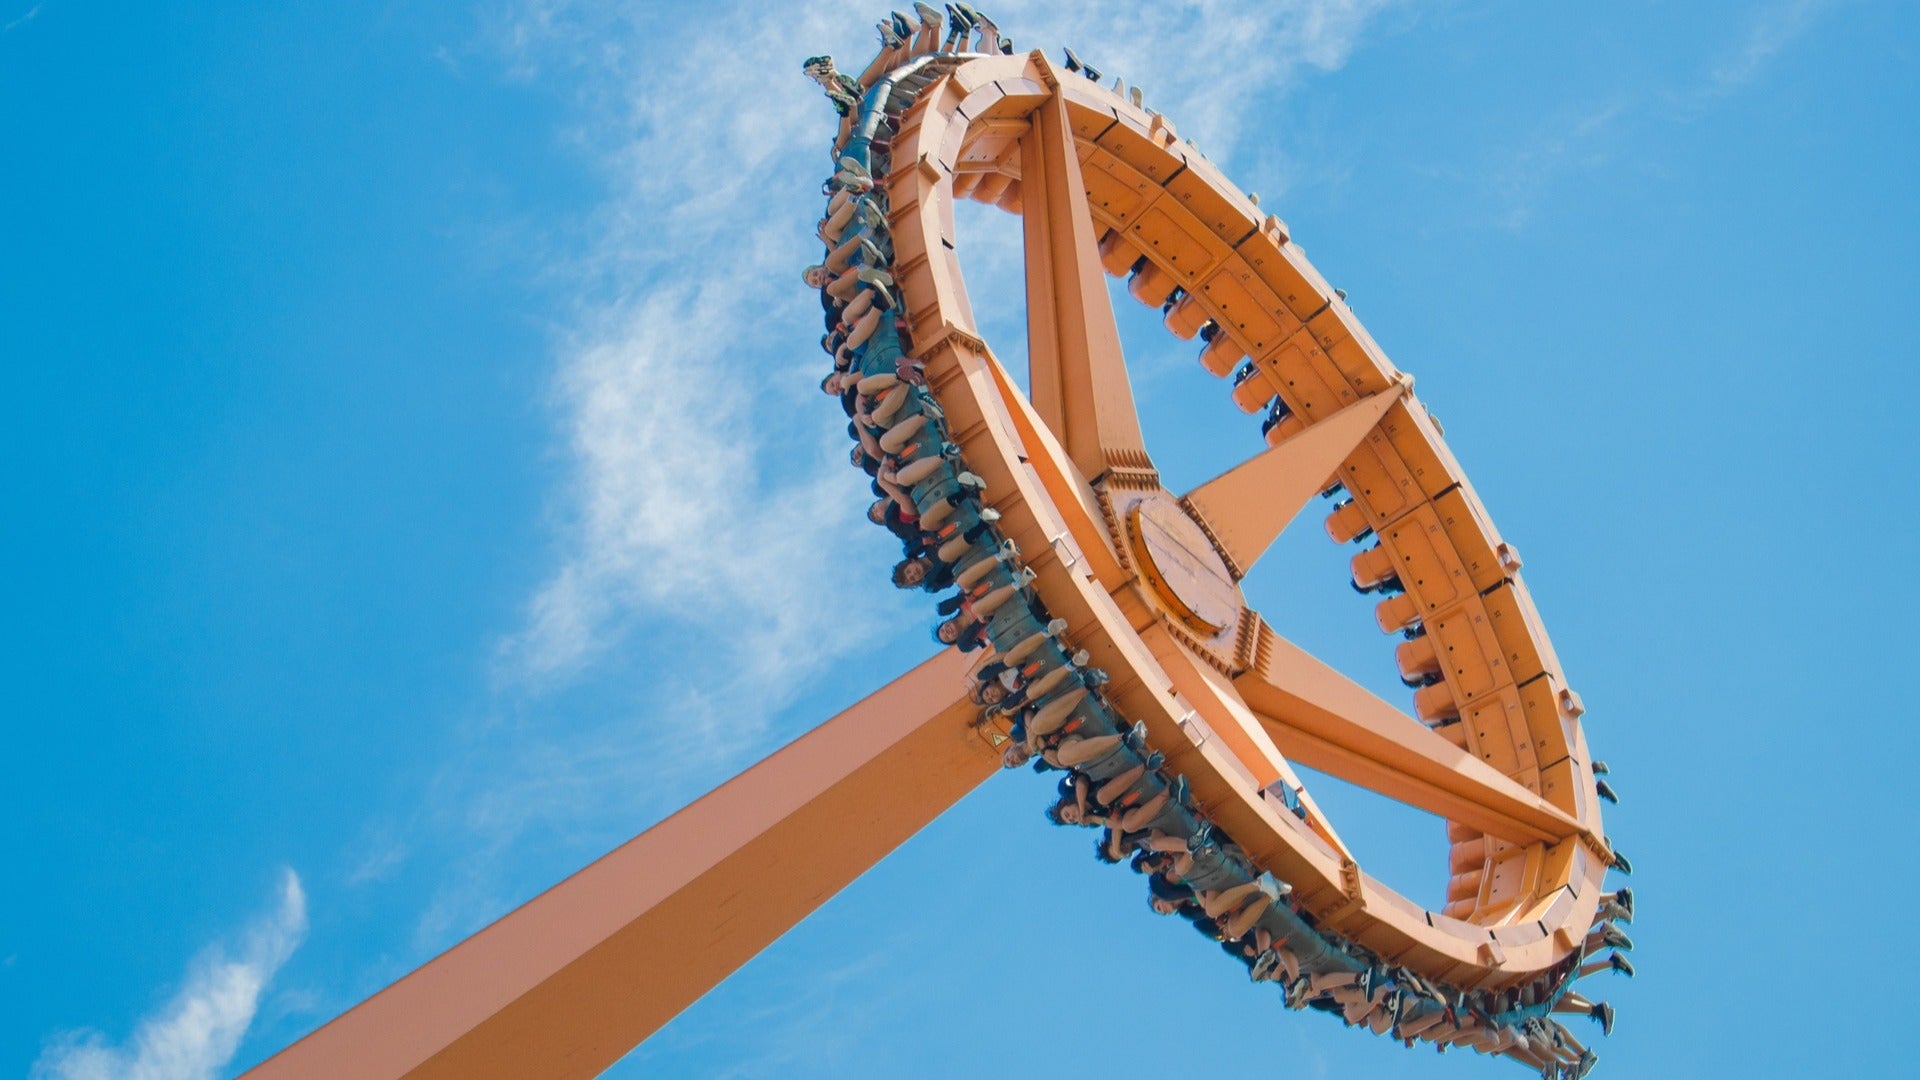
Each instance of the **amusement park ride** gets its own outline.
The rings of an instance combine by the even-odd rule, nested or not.
[[[807,68],[843,113],[820,233],[829,254],[807,277],[821,291],[835,367],[823,384],[854,420],[854,462],[875,478],[872,516],[903,540],[895,584],[943,593],[941,637],[953,646],[257,1067],[256,1077],[581,1077],[602,1071],[992,774],[1032,759],[1062,772],[1056,821],[1106,825],[1110,854],[1147,874],[1158,909],[1189,918],[1244,954],[1252,978],[1275,982],[1274,1005],[1323,1011],[1387,1037],[1506,1056],[1550,1076],[1585,1076],[1596,1057],[1556,1016],[1586,1014],[1610,1031],[1613,1009],[1572,989],[1582,975],[1625,972],[1632,894],[1603,880],[1628,866],[1601,831],[1601,800],[1612,798],[1519,567],[1405,376],[1395,368],[1273,218],[1118,80],[1104,88],[1087,65],[1022,53],[970,7],[882,21],[882,51],[857,79],[816,57]],[[1266,412],[1266,450],[1188,493],[1165,490],[1141,435],[1104,276],[1121,276],[1177,337],[1205,339],[1198,357],[1244,413]],[[1354,587],[1380,596],[1375,615],[1414,699],[1410,716],[1289,642],[1245,604],[1239,584],[1282,529],[1322,493],[1334,541],[1366,543],[1352,559]],[[1450,878],[1443,908],[1429,912],[1367,875],[1289,764],[1321,770],[1446,819]],[[1000,206],[1024,221],[1031,396],[1024,395],[978,335],[955,253],[954,203],[963,197]]]

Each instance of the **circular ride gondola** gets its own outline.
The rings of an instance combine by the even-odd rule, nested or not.
[[[829,254],[805,276],[821,293],[834,369],[822,383],[851,417],[852,460],[874,479],[869,516],[903,541],[894,584],[941,594],[939,639],[981,653],[974,675],[980,732],[1008,762],[1060,770],[1056,822],[1105,825],[1104,857],[1148,874],[1156,909],[1193,919],[1292,1007],[1327,1011],[1382,1035],[1506,1056],[1550,1075],[1585,1076],[1597,1058],[1557,1017],[1585,1013],[1610,1032],[1613,1010],[1573,989],[1586,974],[1629,973],[1631,891],[1606,889],[1606,874],[1630,869],[1601,830],[1601,802],[1614,796],[1588,751],[1581,714],[1519,572],[1521,568],[1412,388],[1274,218],[1236,187],[1140,95],[1080,62],[1023,53],[971,7],[884,19],[880,55],[856,78],[819,56],[806,65],[842,113],[820,233]],[[1107,274],[1189,341],[1242,413],[1263,413],[1266,450],[1190,493],[1167,491],[1142,440],[1107,294]],[[1413,699],[1409,716],[1285,639],[1247,605],[1239,585],[1276,535],[1318,493],[1332,540],[1355,545],[1353,587],[1378,597],[1375,614]],[[1335,774],[1446,818],[1448,882],[1444,906],[1429,911],[1364,873],[1289,762]],[[955,250],[955,202],[991,203],[1023,217],[1031,394],[1023,394],[977,331]]]

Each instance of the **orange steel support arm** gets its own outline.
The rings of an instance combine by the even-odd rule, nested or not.
[[[1404,383],[1349,406],[1198,487],[1183,498],[1187,505],[1204,519],[1237,573],[1243,577],[1306,504],[1330,483],[1337,468],[1369,434],[1385,412],[1404,393]]]
[[[977,711],[960,693],[969,661],[951,648],[918,667],[273,1057],[248,1074],[260,1080],[334,1080],[341,1077],[570,1078],[597,1075],[991,775],[1000,759],[969,726]]]
[[[1287,757],[1405,803],[1500,837],[1522,842],[1553,841],[1583,834],[1584,827],[1558,808],[1275,633],[1263,623],[1259,627],[1261,661],[1234,679],[1235,688],[1264,722],[1276,745]]]
[[[1117,560],[1098,499],[1080,470],[1069,461],[1052,431],[1039,419],[1029,401],[1014,387],[1004,367],[982,343],[988,369],[1028,460],[1081,551],[1088,558],[1092,572],[1108,591],[1119,588],[1127,576]]]
[[[1081,474],[1095,482],[1113,466],[1151,469],[1126,370],[1079,161],[1065,100],[1057,91],[1034,112],[1031,129],[1022,139],[1020,158],[1025,205],[1022,217],[1026,253],[1028,336],[1031,394],[1035,410],[1056,434]]]

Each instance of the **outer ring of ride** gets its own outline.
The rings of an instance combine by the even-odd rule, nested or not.
[[[1088,559],[1113,557],[1078,545],[1052,500],[1077,497],[1023,460],[1022,442],[1052,441],[977,335],[953,244],[953,175],[972,132],[995,122],[1020,124],[1060,88],[1072,118],[1105,125],[1117,119],[1164,148],[1178,144],[1169,127],[1083,79],[1056,80],[1051,68],[1034,56],[972,59],[922,93],[894,136],[886,185],[895,247],[894,275],[907,313],[911,351],[921,359],[970,469],[986,478],[1003,533],[1016,541],[1036,576],[1033,585],[1052,614],[1068,619],[1068,637],[1111,674],[1106,694],[1128,718],[1146,720],[1151,744],[1166,754],[1170,769],[1188,774],[1196,804],[1241,844],[1257,862],[1293,885],[1296,898],[1327,929],[1432,978],[1463,988],[1495,988],[1531,979],[1578,949],[1592,919],[1607,865],[1598,844],[1598,804],[1588,779],[1578,815],[1589,834],[1560,842],[1572,846],[1564,880],[1508,925],[1491,928],[1429,912],[1343,862],[1331,846],[1267,796],[1242,759],[1256,760],[1231,713],[1239,701],[1223,674],[1200,662],[1138,605],[1127,611],[1088,572]],[[1251,208],[1253,204],[1209,167],[1207,179],[1220,197]],[[1250,655],[1256,628],[1244,618],[1235,646]],[[1584,738],[1575,722],[1573,736],[1585,761]]]

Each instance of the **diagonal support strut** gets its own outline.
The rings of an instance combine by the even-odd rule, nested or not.
[[[1386,411],[1404,394],[1404,382],[1348,406],[1196,488],[1181,501],[1205,522],[1238,576],[1244,576],[1305,505],[1328,484],[1335,471],[1375,427]]]
[[[330,1080],[338,1077],[501,1078],[580,1078],[596,1076],[994,773],[1000,758],[968,724],[978,710],[960,694],[969,659],[949,648],[276,1055],[247,1074],[257,1080]]]
[[[1058,437],[1081,474],[1096,483],[1114,467],[1151,471],[1099,256],[1096,235],[1064,97],[1057,89],[1034,113],[1030,129],[1020,142],[1022,179],[1031,399],[1036,411]]]
[[[1288,758],[1434,814],[1516,842],[1555,841],[1584,834],[1585,828],[1563,811],[1261,624],[1258,629],[1260,662],[1234,678],[1235,689],[1261,718],[1279,750]]]

